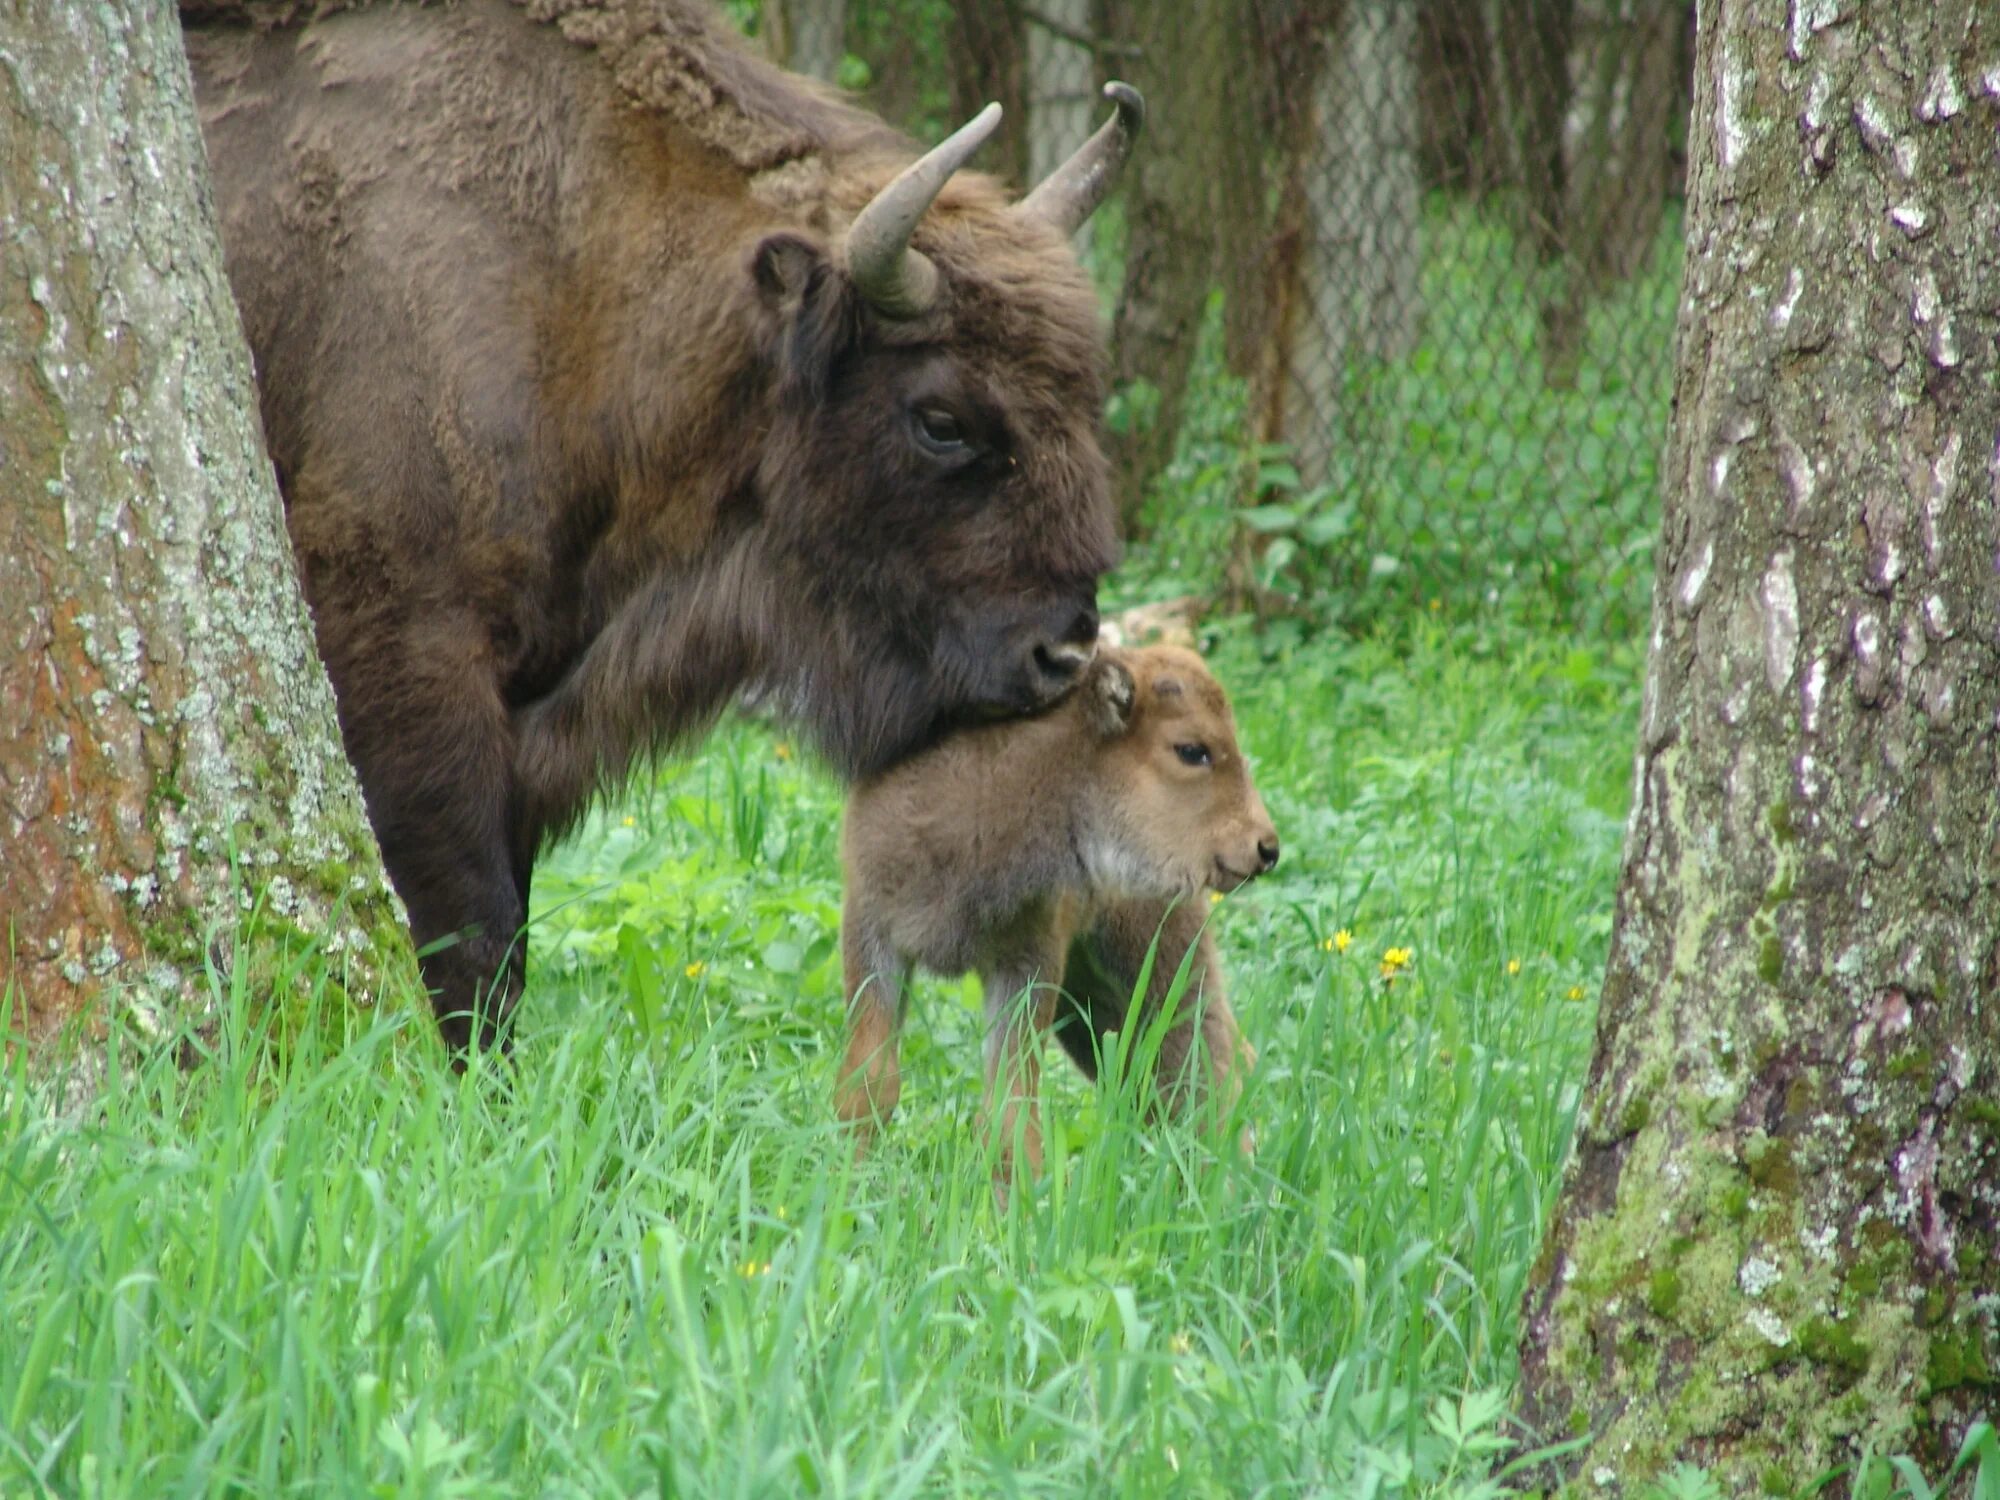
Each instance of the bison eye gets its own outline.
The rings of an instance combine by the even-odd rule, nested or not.
[[[1183,763],[1191,767],[1205,767],[1212,764],[1212,756],[1208,746],[1200,743],[1180,743],[1173,746],[1176,755]]]
[[[939,455],[955,455],[965,450],[967,443],[963,428],[957,417],[945,409],[935,406],[916,407],[914,415],[918,436],[923,447]]]

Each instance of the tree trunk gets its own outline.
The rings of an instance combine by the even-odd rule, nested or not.
[[[336,728],[333,703],[295,579],[278,496],[258,428],[249,355],[225,279],[179,26],[170,7],[55,0],[0,10],[0,640],[0,909],[11,928],[0,954],[0,988],[13,987],[14,1026],[43,1039],[107,985],[145,1027],[187,1015],[205,996],[204,961],[269,963],[323,940],[357,999],[415,970]]]
[[[1113,35],[1138,39],[1143,45],[1132,79],[1154,103],[1145,147],[1127,168],[1125,270],[1113,331],[1113,386],[1129,393],[1150,387],[1155,401],[1127,403],[1128,422],[1112,434],[1112,456],[1120,488],[1120,509],[1128,534],[1132,534],[1148,483],[1175,451],[1187,384],[1210,293],[1217,283],[1223,246],[1261,233],[1262,204],[1240,187],[1262,180],[1254,113],[1245,114],[1244,81],[1251,71],[1241,62],[1254,34],[1250,5],[1243,0],[1197,0],[1181,8],[1121,7],[1114,12]],[[1232,237],[1227,230],[1250,215],[1252,235]]]
[[[1497,49],[1492,76],[1495,95],[1492,117],[1499,129],[1508,182],[1514,184],[1523,233],[1543,261],[1558,259],[1565,247],[1563,125],[1567,107],[1572,0],[1487,0],[1487,31]]]
[[[1671,112],[1684,106],[1682,40],[1691,16],[1687,0],[1579,0],[1574,15],[1570,105],[1564,131],[1562,229],[1570,267],[1559,294],[1543,309],[1545,371],[1551,384],[1566,387],[1574,381],[1590,305],[1608,284],[1631,277],[1645,265],[1655,246],[1671,182]]]
[[[1783,26],[1766,9],[1701,0],[1686,272],[1651,645],[1628,836],[1593,1061],[1563,1192],[1524,1300],[1523,1412],[1544,1438],[1591,1437],[1564,1468],[1574,1494],[1624,1495],[1681,1460],[1709,1466],[1725,1494],[1788,1493],[1873,1444],[1939,1465],[1971,1416],[2000,1400],[1993,1292],[2000,1283],[2000,735],[1995,431],[2000,431],[2000,160],[1993,151],[2000,31],[1968,1],[1883,0],[1863,9],[1793,5]]]
[[[1037,184],[1065,162],[1096,126],[1100,107],[1096,60],[1091,46],[1093,17],[1091,0],[1039,0],[1030,8],[1026,28],[1026,69],[1028,181]],[[1091,231],[1088,222],[1073,237],[1079,251],[1089,244]]]
[[[846,0],[764,0],[761,15],[762,29],[768,54],[780,66],[824,81],[833,82],[845,53]]]
[[[1452,189],[1482,195],[1505,182],[1508,170],[1496,95],[1497,45],[1488,34],[1490,0],[1430,0],[1420,9],[1417,54],[1419,163],[1425,187]]]
[[[1266,438],[1289,442],[1303,485],[1324,483],[1339,436],[1343,386],[1351,361],[1399,359],[1413,348],[1421,325],[1421,204],[1417,169],[1416,76],[1416,11],[1401,0],[1346,0],[1332,31],[1307,107],[1305,144],[1294,194],[1299,240],[1290,268],[1297,282],[1281,299],[1288,312],[1281,324],[1282,427]]]
[[[1565,228],[1580,286],[1594,290],[1609,281],[1629,278],[1645,264],[1654,248],[1669,185],[1671,111],[1681,102],[1680,38],[1690,16],[1686,0],[1589,0],[1576,10],[1571,105],[1564,132]]]
[[[1001,130],[980,156],[981,167],[1023,187],[1033,185],[1028,175],[1026,65],[1024,29],[1010,0],[952,0],[949,56],[953,69],[952,85],[956,119],[968,120],[989,101],[1003,104]]]

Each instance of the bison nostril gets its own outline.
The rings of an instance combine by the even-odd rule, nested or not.
[[[1033,649],[1033,663],[1044,676],[1065,684],[1075,679],[1092,658],[1093,652],[1088,645],[1042,642]]]
[[[1277,841],[1274,839],[1269,841],[1260,841],[1257,847],[1262,869],[1267,872],[1276,867],[1279,859],[1279,847]]]
[[[1095,607],[1086,607],[1077,614],[1063,638],[1065,642],[1088,647],[1095,643],[1099,633],[1100,617]]]

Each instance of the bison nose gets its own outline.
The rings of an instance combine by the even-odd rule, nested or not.
[[[1033,648],[1032,658],[1035,669],[1045,686],[1055,691],[1066,689],[1081,673],[1094,656],[1099,624],[1097,610],[1086,606],[1074,615],[1060,634],[1041,639]]]
[[[1275,834],[1266,840],[1260,840],[1257,846],[1262,871],[1267,872],[1275,868],[1279,860],[1279,845]]]
[[[1035,668],[1048,685],[1055,688],[1065,687],[1076,679],[1092,658],[1093,647],[1061,642],[1042,641],[1035,646],[1032,655]]]

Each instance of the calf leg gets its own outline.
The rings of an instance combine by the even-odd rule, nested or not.
[[[1043,1156],[1039,1102],[1041,1037],[1053,1024],[1063,971],[1063,944],[1051,935],[1049,941],[1031,941],[982,968],[986,1022],[985,1112],[990,1126],[999,1129],[999,1153],[995,1168],[995,1196],[1004,1210],[1009,1186],[1017,1174],[1016,1141],[1029,1176],[1040,1174]]]
[[[845,986],[849,1001],[849,1040],[839,1071],[834,1097],[836,1116],[852,1129],[857,1159],[866,1154],[878,1125],[887,1123],[901,1096],[898,1039],[906,966],[883,934],[856,911],[851,901],[843,915],[842,934]]]
[[[1224,969],[1207,923],[1206,903],[1145,898],[1111,903],[1071,949],[1067,986],[1076,1000],[1060,1013],[1057,1029],[1064,1046],[1086,1074],[1095,1078],[1105,1032],[1116,1028],[1135,1038],[1156,1020],[1184,960],[1189,960],[1188,982],[1179,1007],[1161,1039],[1155,1077],[1158,1105],[1176,1118],[1198,1099],[1207,1100],[1207,1116],[1219,1130],[1233,1109],[1256,1053],[1242,1036],[1228,1001]],[[1150,950],[1154,959],[1145,992],[1134,1005],[1134,991]],[[1250,1137],[1246,1130],[1238,1140],[1247,1147]]]

